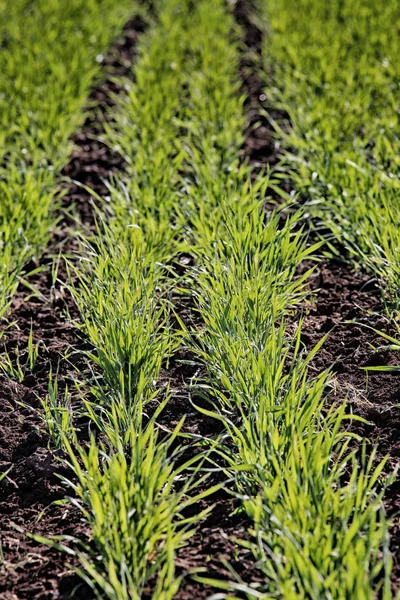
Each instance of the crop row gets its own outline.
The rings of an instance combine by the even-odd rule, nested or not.
[[[60,194],[59,176],[72,149],[70,137],[85,120],[85,104],[92,84],[100,71],[101,54],[129,16],[130,1],[116,3],[111,0],[72,0],[66,4],[58,0],[40,0],[34,3],[23,0],[12,2],[2,1],[0,5],[0,42],[2,49],[0,60],[1,77],[0,86],[0,109],[2,128],[0,139],[0,315],[4,315],[26,266],[31,273],[34,267],[31,261],[40,257],[56,225]],[[108,16],[106,22],[103,17],[105,10]]]
[[[292,176],[296,189],[307,202],[307,207],[316,222],[316,226],[328,240],[337,240],[353,261],[371,271],[386,295],[390,312],[397,307],[399,290],[399,154],[400,150],[399,123],[400,76],[398,43],[400,16],[398,2],[390,1],[381,7],[368,0],[345,1],[335,0],[328,5],[310,0],[292,1],[282,0],[262,1],[258,3],[266,27],[272,34],[265,37],[264,59],[266,68],[271,75],[267,92],[270,100],[287,111],[292,126],[285,132],[277,126],[278,134],[287,150],[283,169]]]

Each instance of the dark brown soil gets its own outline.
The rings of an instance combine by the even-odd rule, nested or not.
[[[68,179],[68,193],[63,199],[63,207],[67,210],[73,207],[78,213],[81,220],[90,226],[93,222],[93,212],[92,208],[93,196],[81,186],[86,186],[102,198],[109,194],[106,183],[112,174],[123,169],[124,161],[120,154],[115,153],[105,144],[100,141],[104,123],[110,116],[110,109],[115,103],[115,99],[121,91],[116,81],[117,77],[133,78],[132,64],[136,55],[138,35],[144,31],[146,27],[142,17],[135,17],[126,25],[122,36],[114,42],[105,56],[103,61],[105,80],[100,84],[94,87],[88,101],[88,106],[93,105],[94,109],[89,116],[81,132],[78,132],[74,138],[75,149],[72,153],[70,161],[61,174]]]
[[[400,448],[400,373],[388,373],[369,371],[368,377],[363,367],[394,365],[400,365],[400,354],[381,348],[390,344],[372,330],[380,331],[395,337],[399,336],[384,316],[384,308],[379,289],[367,274],[353,271],[350,266],[330,263],[319,265],[311,279],[311,285],[317,291],[315,306],[306,314],[302,338],[309,349],[327,333],[328,337],[311,366],[317,372],[331,366],[336,377],[337,385],[333,395],[335,401],[346,399],[353,413],[367,419],[368,425],[354,421],[351,430],[370,441],[378,450],[377,459],[389,456],[387,472],[392,471],[399,466]],[[394,518],[391,530],[391,548],[394,560],[393,581],[394,589],[400,586],[400,534],[399,519],[396,513],[400,513],[400,480],[398,479],[386,492],[385,505],[388,515]]]
[[[242,149],[243,159],[249,162],[255,175],[267,166],[272,167],[278,163],[280,155],[280,143],[271,126],[271,118],[283,127],[287,127],[289,118],[287,113],[270,105],[265,90],[266,86],[261,75],[262,37],[261,31],[257,24],[256,12],[253,0],[238,0],[234,8],[234,15],[243,32],[243,50],[240,62],[240,72],[242,83],[240,91],[246,98],[245,103],[247,122],[245,133],[245,142]]]

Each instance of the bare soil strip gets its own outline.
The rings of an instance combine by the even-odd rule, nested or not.
[[[270,124],[266,116],[265,111],[276,120],[281,121],[287,118],[286,114],[266,104],[267,99],[264,93],[265,83],[262,79],[257,62],[261,58],[262,44],[262,35],[261,31],[250,17],[253,1],[240,0],[235,4],[234,13],[235,18],[243,31],[243,43],[244,49],[240,63],[240,73],[242,81],[241,91],[246,97],[245,105],[247,118],[247,127],[245,133],[245,143],[243,149],[243,158],[250,162],[253,172],[256,173],[265,168],[266,164],[272,166],[276,164],[279,158],[279,145],[271,130]]]

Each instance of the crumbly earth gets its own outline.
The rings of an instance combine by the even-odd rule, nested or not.
[[[89,532],[76,509],[52,503],[65,497],[66,491],[56,473],[67,474],[60,465],[57,452],[49,450],[48,439],[32,409],[37,409],[46,392],[49,372],[57,373],[61,387],[74,378],[74,362],[84,360],[78,353],[63,359],[68,348],[84,349],[86,344],[70,321],[78,317],[74,303],[62,283],[53,284],[49,265],[62,246],[64,252],[73,252],[75,245],[72,234],[74,219],[65,213],[61,224],[40,264],[48,268],[30,280],[40,293],[35,296],[21,288],[16,295],[8,321],[15,324],[4,332],[1,344],[15,359],[16,347],[26,345],[32,321],[34,343],[40,342],[40,352],[36,367],[19,384],[0,376],[0,473],[11,469],[0,485],[0,532],[4,561],[0,568],[0,600],[44,600],[67,599],[75,588],[77,600],[90,600],[91,593],[70,570],[63,554],[32,541],[18,529],[44,536],[63,534],[86,538]],[[330,262],[318,264],[309,284],[316,292],[314,305],[304,310],[303,342],[309,349],[327,332],[328,338],[312,365],[316,372],[332,364],[338,382],[333,397],[337,400],[347,397],[351,409],[368,420],[368,424],[355,423],[352,428],[378,446],[378,456],[390,454],[389,467],[394,467],[400,455],[400,380],[398,375],[377,373],[369,375],[368,381],[362,366],[400,363],[400,357],[393,352],[373,350],[383,343],[369,327],[388,331],[378,290],[366,275],[354,272],[348,265]],[[215,509],[199,528],[188,546],[178,554],[177,563],[179,572],[206,566],[208,576],[224,576],[227,572],[221,561],[228,560],[247,582],[258,578],[258,572],[251,557],[231,539],[246,536],[249,523],[244,515],[233,511],[237,507],[228,493],[221,491],[208,501],[215,504]],[[112,103],[110,92],[119,92],[115,84],[107,80],[93,89],[90,99],[100,103],[100,113],[93,113],[75,139],[76,147],[63,175],[91,187],[100,195],[107,193],[104,182],[113,172],[123,169],[123,160],[95,139],[101,131],[101,116]],[[263,93],[263,83],[258,76],[250,53],[244,52],[240,67],[248,119],[243,158],[250,161],[256,173],[266,164],[276,164],[280,148],[259,108],[272,112]],[[170,384],[173,396],[162,417],[163,424],[172,427],[183,414],[187,415],[186,430],[208,436],[218,433],[218,423],[197,413],[189,403],[185,384],[196,374],[196,368],[182,362],[192,357],[183,349],[161,377]],[[130,76],[138,35],[144,30],[144,23],[136,18],[131,21],[105,58],[105,70]],[[93,221],[93,209],[89,195],[78,184],[72,184],[63,198],[64,210],[75,205],[81,219],[89,227]],[[236,4],[235,15],[244,32],[244,42],[254,55],[260,52],[261,36],[259,29],[248,19],[248,2],[242,0]],[[186,577],[176,598],[182,600],[207,598],[214,589]],[[395,520],[391,529],[391,545],[395,562],[393,584],[400,582],[400,527]],[[390,516],[400,509],[400,486],[397,480],[386,493],[385,506]],[[181,301],[180,314],[186,322],[196,318],[189,303]],[[59,279],[66,282],[65,268],[60,264]],[[274,118],[285,119],[286,115],[274,112]]]
[[[385,318],[380,292],[368,275],[355,272],[347,265],[329,263],[318,266],[310,281],[316,292],[316,302],[305,318],[303,338],[306,347],[311,348],[324,334],[329,334],[325,343],[316,356],[312,366],[318,372],[332,365],[337,384],[332,397],[336,402],[346,398],[351,412],[364,418],[368,423],[354,421],[351,427],[354,432],[369,440],[371,450],[374,445],[377,449],[377,461],[388,455],[387,472],[391,472],[399,467],[400,447],[400,373],[386,373],[370,370],[367,375],[363,367],[400,365],[400,354],[381,348],[389,344],[372,330],[380,331],[395,337],[396,333]],[[384,502],[387,513],[393,520],[390,530],[390,545],[394,561],[392,580],[394,589],[398,589],[400,582],[400,530],[398,514],[400,510],[400,481],[398,477],[386,492]]]

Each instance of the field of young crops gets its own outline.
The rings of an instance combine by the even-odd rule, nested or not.
[[[400,291],[400,3],[391,0],[115,0],[0,0],[0,600],[168,600],[172,599],[393,600],[400,597]]]

